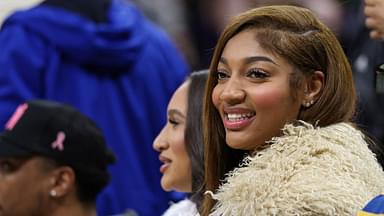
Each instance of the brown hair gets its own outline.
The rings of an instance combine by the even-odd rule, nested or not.
[[[303,77],[311,75],[314,71],[322,71],[325,77],[322,91],[314,104],[308,108],[302,108],[299,113],[298,119],[321,126],[325,126],[340,122],[351,121],[355,111],[356,95],[350,65],[335,35],[307,9],[293,6],[266,6],[247,11],[232,19],[222,33],[215,48],[210,67],[210,75],[206,88],[204,114],[205,170],[205,182],[207,190],[214,191],[219,187],[220,181],[224,179],[226,173],[238,165],[244,156],[244,151],[230,149],[225,142],[225,133],[221,118],[211,100],[212,92],[217,83],[215,73],[224,48],[229,40],[237,34],[245,30],[251,30],[255,32],[255,38],[264,49],[284,58],[294,66],[295,70],[290,79],[290,87],[294,98],[302,83]],[[201,211],[202,215],[208,215],[215,202],[209,196],[205,196]]]
[[[201,206],[201,202],[203,198],[204,188],[204,153],[203,136],[202,121],[203,105],[203,101],[205,86],[206,82],[208,78],[208,70],[199,70],[191,73],[188,79],[189,83],[188,91],[188,95],[186,121],[185,136],[186,150],[190,159],[191,163],[192,179],[192,192],[190,195],[190,200],[194,202],[198,208]]]

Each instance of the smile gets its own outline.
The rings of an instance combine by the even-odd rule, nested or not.
[[[225,116],[227,120],[232,122],[245,120],[253,117],[254,115],[255,117],[255,113],[253,112],[249,113],[243,114],[237,114],[233,113],[231,114],[227,113]]]
[[[254,119],[256,115],[256,113],[254,112],[249,112],[247,113],[225,113],[224,122],[223,121],[225,128],[226,128],[230,130],[240,130],[249,125]]]

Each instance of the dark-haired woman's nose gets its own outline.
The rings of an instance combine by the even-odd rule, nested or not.
[[[168,148],[169,146],[169,145],[165,138],[164,140],[165,128],[163,128],[161,132],[159,134],[155,139],[153,142],[153,147],[156,151],[161,152]]]

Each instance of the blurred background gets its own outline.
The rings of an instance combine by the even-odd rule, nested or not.
[[[208,67],[212,51],[219,34],[225,25],[232,16],[251,8],[263,5],[276,4],[289,4],[300,5],[311,9],[335,32],[343,43],[349,40],[352,35],[350,32],[355,30],[357,21],[357,16],[360,0],[323,0],[319,1],[315,0],[213,0],[206,1],[202,0],[132,0],[148,17],[167,31],[174,40],[193,70],[202,69]],[[43,0],[0,0],[0,24],[13,10],[28,8],[42,1]]]
[[[208,68],[213,49],[221,31],[230,18],[246,10],[259,6],[277,4],[288,4],[306,7],[310,9],[327,25],[332,29],[340,41],[351,64],[358,94],[359,102],[355,122],[364,130],[368,132],[381,148],[384,140],[384,94],[376,92],[375,87],[377,66],[384,63],[384,41],[375,41],[369,37],[369,29],[365,28],[364,4],[363,0],[245,0],[130,0],[141,9],[143,13],[167,32],[173,40],[192,70],[198,70]],[[28,8],[41,2],[43,0],[0,0],[0,25],[8,15],[14,11]],[[384,165],[383,158],[379,157],[379,161]]]

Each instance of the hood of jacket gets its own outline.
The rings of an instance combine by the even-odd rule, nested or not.
[[[72,11],[43,4],[41,4],[31,9],[17,12],[7,19],[3,26],[12,25],[20,25],[27,31],[38,35],[45,41],[61,53],[65,57],[76,63],[98,67],[115,67],[119,68],[128,66],[134,62],[140,54],[140,49],[144,44],[150,32],[147,31],[145,26],[149,24],[137,8],[132,5],[121,0],[113,0],[110,5],[107,15],[107,21],[103,23],[97,23]]]
[[[384,174],[374,155],[369,149],[362,133],[347,123],[341,123],[322,128],[313,126],[302,121],[300,126],[286,125],[283,131],[283,136],[274,138],[270,141],[270,146],[265,149],[245,158],[242,165],[228,174],[224,182],[215,193],[208,192],[217,202],[211,215],[304,215],[356,215],[356,212],[364,206],[368,200],[381,193],[384,187]]]

